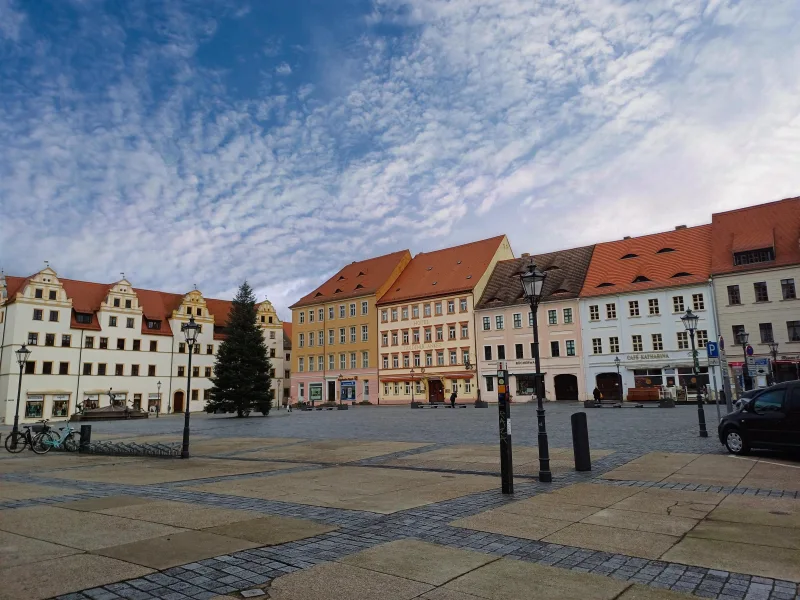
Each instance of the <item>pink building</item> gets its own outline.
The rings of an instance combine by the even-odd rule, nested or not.
[[[499,361],[504,361],[508,368],[512,396],[515,402],[527,402],[535,399],[532,316],[529,305],[524,297],[519,275],[532,263],[546,273],[543,296],[538,312],[540,362],[545,381],[545,396],[547,400],[585,400],[591,392],[584,389],[585,382],[578,297],[588,270],[594,246],[588,246],[534,256],[524,254],[521,258],[498,262],[482,296],[476,307],[477,351],[480,394],[483,401],[496,401],[496,373]]]

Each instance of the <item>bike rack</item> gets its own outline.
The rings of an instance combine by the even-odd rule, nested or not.
[[[85,452],[93,454],[119,456],[146,456],[170,458],[175,458],[180,456],[181,448],[181,444],[177,442],[168,444],[160,443],[147,444],[103,441],[89,444]]]

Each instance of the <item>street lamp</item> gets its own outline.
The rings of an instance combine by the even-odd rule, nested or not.
[[[772,374],[773,384],[777,383],[775,373],[775,369],[777,358],[779,343],[773,341],[768,343],[769,348],[772,356]]]
[[[700,390],[698,368],[698,358],[695,343],[695,332],[697,328],[699,317],[693,313],[689,308],[681,319],[690,336],[691,340],[693,371],[695,378],[695,384],[697,387],[697,404],[699,428],[699,437],[708,437],[703,406],[702,394]]]
[[[541,300],[543,288],[546,277],[546,273],[537,269],[535,265],[531,264],[526,272],[521,274],[520,279],[523,289],[524,296],[528,301],[532,310],[534,347],[535,379],[537,402],[538,443],[540,468],[539,473],[539,482],[552,482],[552,476],[549,463],[549,452],[543,403],[543,380],[540,367],[537,309]]]
[[[744,391],[746,391],[750,388],[748,384],[750,379],[747,366],[747,350],[749,335],[743,328],[737,334],[737,341],[742,346],[743,352],[742,380]]]
[[[415,375],[415,371],[413,367],[412,367],[410,371],[411,379],[411,391],[412,399],[411,403],[413,408],[415,404],[415,394],[414,396],[415,381],[414,377]]]
[[[161,391],[162,384],[160,380],[157,382],[158,396],[158,403],[156,409],[157,419],[159,415],[161,408],[161,398],[162,400]]]
[[[19,376],[15,415],[11,434],[12,438],[12,449],[16,449],[19,433],[19,409],[21,397],[21,386],[24,368],[28,361],[31,352],[24,343],[15,353],[17,357],[20,372]]]
[[[618,382],[620,397],[620,402],[622,398],[622,383],[620,371],[620,367],[621,361],[619,357],[617,356],[614,360],[615,365],[617,370],[618,378]]]
[[[193,316],[191,316],[189,322],[181,324],[181,330],[184,334],[186,342],[189,348],[187,379],[187,387],[185,413],[185,419],[181,454],[181,458],[189,458],[190,415],[191,389],[192,363],[192,356],[194,347],[199,333],[200,327],[195,321]]]

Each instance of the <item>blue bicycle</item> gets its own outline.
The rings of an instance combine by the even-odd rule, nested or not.
[[[66,426],[58,429],[60,433],[56,433],[54,430],[50,429],[41,432],[35,437],[33,446],[34,452],[37,447],[44,451],[39,453],[47,453],[51,448],[64,449],[71,452],[79,450],[80,442],[80,433],[76,430],[67,422]]]

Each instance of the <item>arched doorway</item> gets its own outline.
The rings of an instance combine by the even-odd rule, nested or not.
[[[554,384],[556,400],[579,400],[578,389],[578,380],[576,375],[570,374],[561,374],[554,377]]]
[[[597,387],[601,393],[604,400],[622,400],[622,392],[621,377],[615,372],[611,372],[609,373],[601,373],[596,376],[596,383]]]
[[[183,412],[184,408],[183,403],[184,405],[184,394],[181,390],[174,393],[173,406],[173,413],[179,413]]]

